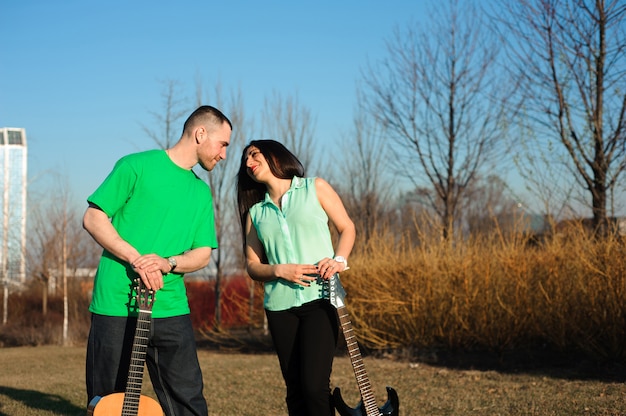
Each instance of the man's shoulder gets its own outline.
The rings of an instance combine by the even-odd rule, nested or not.
[[[148,167],[152,167],[159,170],[165,155],[163,150],[150,150],[146,151],[138,152],[128,154],[120,158],[116,163],[116,171],[123,167],[130,168],[131,170],[136,172],[143,171]]]
[[[150,150],[133,153],[128,154],[122,157],[120,160],[129,161],[136,161],[151,160],[161,158],[164,152],[163,150],[155,149]]]

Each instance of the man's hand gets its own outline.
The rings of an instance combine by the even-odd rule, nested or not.
[[[171,267],[168,261],[164,258],[155,254],[148,254],[139,257],[132,262],[131,265],[134,271],[138,273],[147,288],[156,291],[162,288],[164,284],[163,275],[169,273]]]

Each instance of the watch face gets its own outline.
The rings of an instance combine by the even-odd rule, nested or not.
[[[338,262],[345,263],[347,263],[345,258],[342,256],[336,256],[334,260]]]

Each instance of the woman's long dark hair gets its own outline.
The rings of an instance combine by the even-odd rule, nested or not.
[[[265,158],[273,175],[281,179],[291,179],[295,176],[304,177],[304,168],[302,164],[295,155],[288,150],[284,145],[277,141],[273,140],[252,140],[243,150],[239,170],[237,176],[237,201],[245,248],[245,227],[247,214],[250,208],[255,204],[263,200],[267,191],[266,186],[253,180],[247,173],[246,158],[247,151],[251,146],[256,147]]]

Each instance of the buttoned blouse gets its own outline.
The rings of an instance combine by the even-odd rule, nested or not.
[[[267,192],[264,200],[254,205],[250,210],[251,221],[264,248],[269,264],[317,264],[322,258],[334,256],[327,216],[319,201],[315,184],[315,177],[307,178],[293,177],[289,190],[281,197],[281,208],[275,204]],[[264,283],[264,307],[270,311],[286,310],[323,297],[321,282],[312,282],[311,286],[305,287],[279,278]]]

